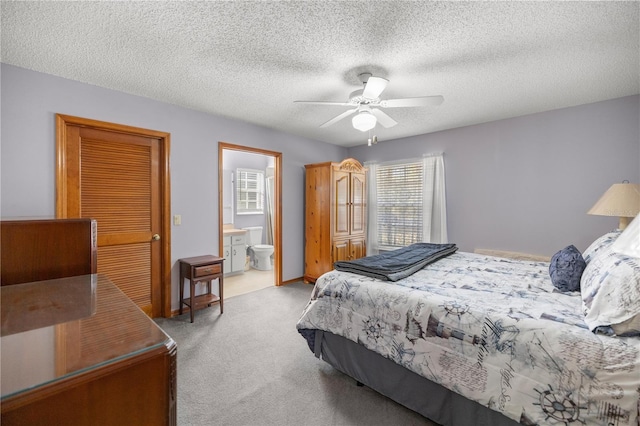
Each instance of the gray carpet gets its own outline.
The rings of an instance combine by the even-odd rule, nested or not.
[[[219,306],[196,311],[194,324],[190,323],[188,314],[168,319],[157,319],[157,323],[178,343],[178,425],[256,425],[434,425],[423,417],[368,388],[356,386],[355,381],[315,357],[308,348],[304,339],[297,333],[295,325],[310,296],[312,284],[295,283],[280,287],[272,287],[225,300],[225,314],[219,315]]]

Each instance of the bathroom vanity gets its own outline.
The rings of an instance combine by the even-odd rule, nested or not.
[[[246,230],[226,227],[228,228],[223,229],[223,243],[224,271],[225,275],[243,273],[246,265],[246,245]]]

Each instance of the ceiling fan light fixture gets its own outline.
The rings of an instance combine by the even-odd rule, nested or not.
[[[374,115],[367,111],[362,111],[355,115],[352,119],[352,124],[354,128],[363,132],[373,129],[377,123],[377,119]]]
[[[395,120],[384,112],[381,108],[401,108],[435,106],[440,105],[444,99],[441,95],[391,99],[381,99],[380,96],[390,82],[385,78],[373,76],[369,73],[363,73],[358,76],[364,87],[352,92],[346,102],[326,101],[293,101],[301,103],[350,107],[351,109],[343,112],[320,125],[321,129],[330,126],[348,117],[352,116],[352,124],[355,129],[365,132],[375,128],[378,124],[383,128],[388,129],[398,124]]]

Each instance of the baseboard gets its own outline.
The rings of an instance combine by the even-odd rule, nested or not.
[[[284,281],[283,281],[281,285],[285,285],[290,284],[301,282],[303,281],[303,277],[300,277],[292,279]]]

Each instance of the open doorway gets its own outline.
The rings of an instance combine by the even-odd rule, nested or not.
[[[282,185],[281,176],[282,154],[278,152],[220,142],[218,146],[219,218],[219,251],[225,259],[225,296],[230,297],[274,285],[282,285],[281,192]]]

